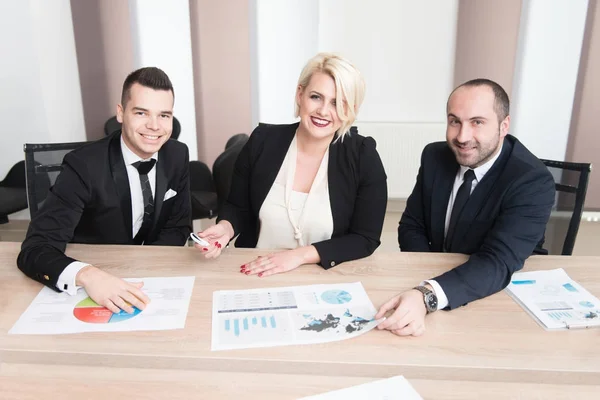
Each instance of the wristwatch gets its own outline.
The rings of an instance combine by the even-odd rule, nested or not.
[[[420,291],[424,296],[424,301],[427,311],[427,313],[431,313],[436,311],[438,306],[438,300],[436,295],[433,291],[428,288],[424,286],[418,286],[413,288],[414,289]]]

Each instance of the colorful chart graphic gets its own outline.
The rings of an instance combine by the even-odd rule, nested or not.
[[[79,320],[86,323],[94,323],[98,324],[105,323],[113,323],[123,321],[131,318],[137,315],[142,311],[133,306],[134,312],[130,314],[124,311],[117,314],[114,314],[106,308],[99,305],[89,297],[79,302],[74,308],[73,315]]]
[[[321,296],[322,300],[330,304],[342,304],[350,302],[352,298],[351,294],[343,290],[330,290],[325,292]]]

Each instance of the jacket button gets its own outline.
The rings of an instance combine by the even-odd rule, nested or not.
[[[336,265],[335,261],[331,261],[330,264],[331,267],[334,267]]]
[[[48,280],[50,279],[48,275],[44,275],[43,277],[46,281],[50,281]]]

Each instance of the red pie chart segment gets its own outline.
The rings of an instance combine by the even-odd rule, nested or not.
[[[96,323],[94,324],[113,323],[123,321],[131,318],[139,314],[141,311],[134,306],[134,313],[129,314],[122,310],[119,314],[114,314],[106,308],[99,305],[90,298],[88,297],[80,302],[74,307],[73,315],[79,320],[86,323]]]

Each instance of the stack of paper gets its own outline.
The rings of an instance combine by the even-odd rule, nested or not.
[[[580,285],[571,279],[562,268],[553,270],[526,272],[513,274],[511,281],[506,290],[541,326],[550,330],[559,329],[590,328],[600,326],[600,300],[592,295]]]
[[[381,400],[391,400],[395,399],[410,400],[421,400],[422,398],[403,376],[396,376],[391,378],[351,387],[322,394],[313,396],[305,397],[298,400],[337,400],[358,399]]]

